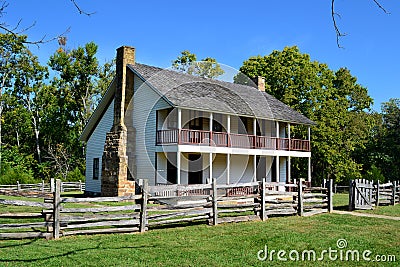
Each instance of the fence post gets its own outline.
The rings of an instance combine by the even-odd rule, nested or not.
[[[262,221],[265,221],[267,219],[266,212],[266,195],[265,197],[266,189],[265,191],[266,183],[266,178],[263,178],[262,181],[262,187],[260,192],[261,194],[261,213],[260,213]]]
[[[42,180],[41,187],[41,192],[44,192],[45,190],[45,185],[44,180]]]
[[[17,183],[17,190],[18,192],[21,191],[21,186],[18,180]]]
[[[218,215],[217,198],[217,184],[216,179],[213,179],[212,182],[212,199],[213,217],[213,225],[217,225],[218,223]]]
[[[378,206],[379,206],[380,190],[380,184],[379,180],[377,180],[376,185],[375,200],[376,198],[375,205]]]
[[[53,193],[55,192],[54,186],[55,184],[54,178],[51,178],[50,181],[50,192]]]
[[[60,179],[56,179],[55,187],[55,191],[53,194],[54,199],[53,202],[53,237],[54,239],[58,239],[60,235],[60,220],[61,200],[60,196],[61,190],[61,181]]]
[[[142,182],[142,199],[140,217],[140,232],[145,232],[146,228],[147,214],[147,205],[149,188],[148,187],[148,181],[147,179],[143,179]]]
[[[81,180],[79,180],[79,189],[81,193],[83,191],[82,184]]]
[[[328,200],[328,211],[329,213],[333,211],[333,179],[329,179],[327,182],[328,184],[328,190],[327,194]]]
[[[303,183],[302,185],[303,180],[301,177],[298,181],[298,206],[297,211],[299,216],[303,216]]]
[[[353,180],[350,180],[349,185],[349,208],[348,206],[349,211],[352,211],[354,207],[354,187]]]
[[[394,180],[392,183],[392,194],[391,205],[395,205],[396,193],[396,183]]]

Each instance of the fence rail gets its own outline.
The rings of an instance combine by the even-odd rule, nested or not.
[[[51,179],[50,183],[45,183],[42,179],[42,182],[38,183],[26,184],[22,184],[18,182],[14,185],[0,185],[0,191],[4,191],[27,192],[54,192],[54,179]],[[76,191],[81,191],[81,192],[85,191],[85,183],[84,183],[80,181],[76,182],[61,182],[61,192]]]
[[[18,218],[17,222],[0,224],[0,238],[18,238],[41,237],[56,239],[68,235],[102,233],[142,232],[161,225],[173,225],[179,223],[196,222],[214,225],[221,223],[255,220],[265,220],[270,216],[294,215],[307,216],[332,210],[332,186],[312,188],[304,185],[302,179],[295,185],[268,183],[264,180],[260,182],[225,185],[217,185],[215,178],[211,184],[148,186],[147,180],[140,181],[141,187],[141,194],[124,197],[70,198],[61,197],[61,180],[56,181],[53,196],[45,199],[41,202],[5,200],[0,200],[0,204],[38,207],[43,209],[41,213],[27,214],[0,214],[0,218]],[[284,191],[287,186],[298,189],[291,192]],[[42,218],[43,222],[37,222],[37,218]],[[279,187],[282,191],[271,190]],[[160,205],[148,205],[154,202]],[[32,218],[36,218],[36,222],[31,222]],[[118,204],[110,205],[110,201]]]

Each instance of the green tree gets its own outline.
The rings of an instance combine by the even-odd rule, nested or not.
[[[381,169],[386,179],[391,180],[398,180],[400,176],[400,156],[399,158],[400,150],[400,98],[394,98],[382,104],[382,126],[380,136],[377,146],[383,156],[381,160]]]
[[[69,122],[77,124],[79,130],[82,130],[94,109],[95,97],[100,93],[95,86],[95,80],[98,76],[99,66],[96,55],[98,47],[95,43],[91,42],[82,47],[79,47],[70,51],[60,48],[55,54],[50,57],[49,65],[53,70],[58,72],[59,76],[54,79],[54,82],[60,89],[61,94],[67,109],[70,113],[71,117]]]
[[[329,69],[327,65],[311,60],[309,55],[300,53],[298,47],[287,47],[280,51],[273,51],[270,55],[253,57],[245,61],[240,69],[243,74],[235,76],[235,83],[248,83],[249,79],[244,79],[245,75],[251,78],[261,76],[265,77],[266,85],[266,91],[294,109],[302,113],[318,124],[312,128],[312,166],[314,180],[318,181],[324,178],[335,178],[337,182],[353,177],[360,177],[362,166],[351,157],[356,148],[363,148],[368,140],[368,135],[374,124],[368,114],[368,110],[372,104],[372,100],[368,95],[367,89],[358,84],[356,78],[351,75],[348,69],[342,68],[335,72]],[[294,159],[294,175],[301,177],[305,175],[306,167]],[[304,127],[297,126],[292,132],[294,138],[303,138],[307,135]]]
[[[177,59],[172,62],[172,66],[175,70],[197,76],[207,78],[213,79],[225,73],[218,62],[213,58],[207,57],[201,60],[202,61],[197,61],[197,56],[189,51],[187,50],[181,52],[181,54]]]
[[[0,136],[5,136],[5,141],[0,137],[0,145],[6,144],[10,147],[17,146],[19,151],[25,155],[36,154],[36,159],[41,163],[41,151],[40,130],[42,107],[37,105],[37,96],[40,92],[43,85],[44,80],[47,76],[47,69],[39,64],[37,57],[34,56],[25,45],[26,36],[17,36],[13,34],[0,34],[0,41],[1,45],[0,52],[0,114],[1,118],[0,127]],[[4,127],[6,132],[2,131]]]
[[[56,133],[53,129],[48,129],[52,139],[49,143],[48,151],[49,157],[49,161],[57,167],[57,171],[63,178],[67,177],[69,171],[76,170],[77,166],[83,173],[84,167],[84,153],[82,145],[78,139],[83,129],[97,105],[102,95],[111,83],[115,63],[109,62],[100,67],[96,55],[98,46],[95,43],[91,42],[70,51],[61,46],[52,57],[51,55],[48,65],[58,74],[52,79],[52,84],[57,90],[55,94],[57,103],[54,107],[55,108],[48,119],[53,122],[49,125],[57,125]]]

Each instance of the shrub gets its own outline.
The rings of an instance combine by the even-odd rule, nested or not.
[[[35,183],[33,172],[29,170],[27,170],[19,166],[13,167],[12,167],[8,165],[3,167],[3,171],[1,175],[0,176],[0,184],[17,184],[17,181],[24,184],[31,183]]]
[[[85,176],[83,175],[78,167],[77,166],[74,170],[70,171],[67,175],[67,181],[73,182],[82,181],[82,182],[85,181]]]

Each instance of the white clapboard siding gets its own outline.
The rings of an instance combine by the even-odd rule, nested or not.
[[[215,156],[213,162],[213,178],[217,179],[217,183],[220,184],[226,184],[226,178],[227,180],[226,174],[226,170],[227,162],[226,164],[227,156],[226,154],[216,154],[218,155],[213,155]]]
[[[155,147],[156,141],[156,111],[159,109],[169,108],[170,106],[159,94],[142,81],[139,77],[135,75],[134,80],[134,88],[135,92],[134,95],[133,116],[132,115],[133,125],[136,131],[136,146],[135,150],[136,160],[136,169],[137,171],[136,178],[141,179],[149,179],[149,185],[155,185],[155,155],[156,151]]]
[[[253,171],[253,156],[241,155],[232,155],[231,158],[231,162],[230,167],[231,165],[230,176],[230,182],[233,183],[242,183],[251,182],[253,177],[254,172]]]
[[[114,100],[112,101],[101,118],[98,124],[94,130],[87,143],[86,160],[86,191],[90,192],[101,193],[101,175],[102,157],[104,149],[105,141],[106,137],[106,133],[109,132],[113,124]],[[93,158],[99,158],[99,180],[93,180]]]

